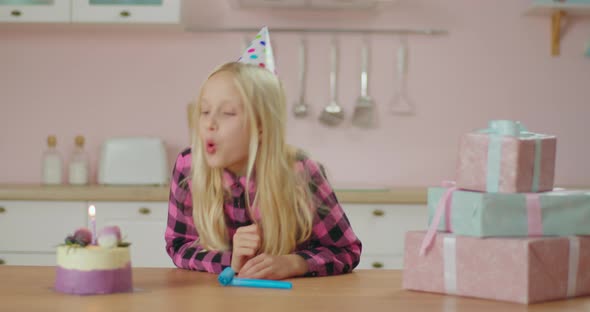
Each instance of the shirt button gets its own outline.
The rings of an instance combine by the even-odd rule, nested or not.
[[[312,272],[311,275],[312,277],[316,277],[317,276],[317,272]]]

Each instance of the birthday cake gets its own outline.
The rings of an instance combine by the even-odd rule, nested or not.
[[[98,236],[97,244],[93,244],[92,233],[86,228],[78,229],[73,235],[66,238],[65,243],[57,247],[57,263],[55,285],[56,290],[64,293],[81,295],[106,294],[132,291],[132,274],[129,244],[122,241],[119,227],[113,226],[104,228]]]

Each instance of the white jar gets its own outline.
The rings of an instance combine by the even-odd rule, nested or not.
[[[88,175],[89,170],[88,165],[88,159],[87,155],[84,150],[84,136],[77,136],[75,139],[75,147],[70,160],[69,169],[69,178],[68,180],[69,184],[78,185],[83,185],[88,184]]]
[[[44,153],[42,159],[42,184],[62,184],[63,162],[60,152],[56,148],[57,140],[55,136],[51,135],[47,137],[47,142],[48,148]]]

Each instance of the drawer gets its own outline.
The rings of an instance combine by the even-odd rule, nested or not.
[[[45,4],[35,4],[31,3],[30,5],[24,4],[18,5],[14,0],[12,5],[8,4],[4,4],[0,5],[0,22],[70,22],[70,0],[52,0]]]
[[[32,266],[56,266],[56,253],[4,253],[0,252],[0,265],[9,265]]]
[[[360,262],[356,269],[403,269],[403,254],[398,254],[376,255],[368,255],[362,254]]]
[[[96,216],[97,230],[103,226],[104,226],[100,221],[114,219],[123,220],[146,221],[156,221],[160,222],[162,221],[167,222],[168,206],[168,202],[92,202],[91,204],[96,207]]]
[[[351,224],[353,229],[363,244],[363,253],[372,254],[398,254],[403,251],[404,237],[406,232],[412,230],[423,230],[427,229],[428,214],[426,205],[381,205],[345,204],[343,207]]]
[[[102,227],[116,225],[120,227],[124,240],[131,243],[130,249],[132,265],[135,267],[174,267],[174,264],[166,252],[164,236],[167,224],[168,206],[168,202],[95,202],[96,210],[96,223],[97,231],[101,231]]]
[[[54,252],[57,245],[62,243],[68,234],[72,234],[78,228],[86,226],[87,214],[87,207],[85,202],[48,202],[26,201],[0,201],[0,252]]]
[[[72,21],[77,22],[94,22],[117,23],[178,23],[180,18],[180,12],[181,0],[163,0],[160,4],[148,5],[135,4],[131,1],[117,5],[99,3],[104,1],[76,0],[72,2]]]

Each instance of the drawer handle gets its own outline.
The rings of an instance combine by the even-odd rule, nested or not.
[[[144,215],[148,215],[152,212],[151,211],[150,209],[145,207],[141,207],[140,209],[139,207],[139,213]]]
[[[18,17],[22,15],[22,12],[19,10],[13,10],[12,12],[11,10],[11,15],[15,17]]]
[[[0,207],[0,213],[5,213],[6,212],[6,208],[1,206]]]
[[[383,266],[384,266],[382,262],[373,262],[372,265],[372,267],[376,269],[383,268]]]
[[[128,11],[121,11],[120,14],[121,17],[130,17],[131,15],[132,14]]]
[[[6,264],[5,260],[4,259],[0,259],[0,265],[2,265]]]
[[[373,215],[379,217],[384,215],[385,214],[383,210],[379,209],[377,209],[373,211]]]

